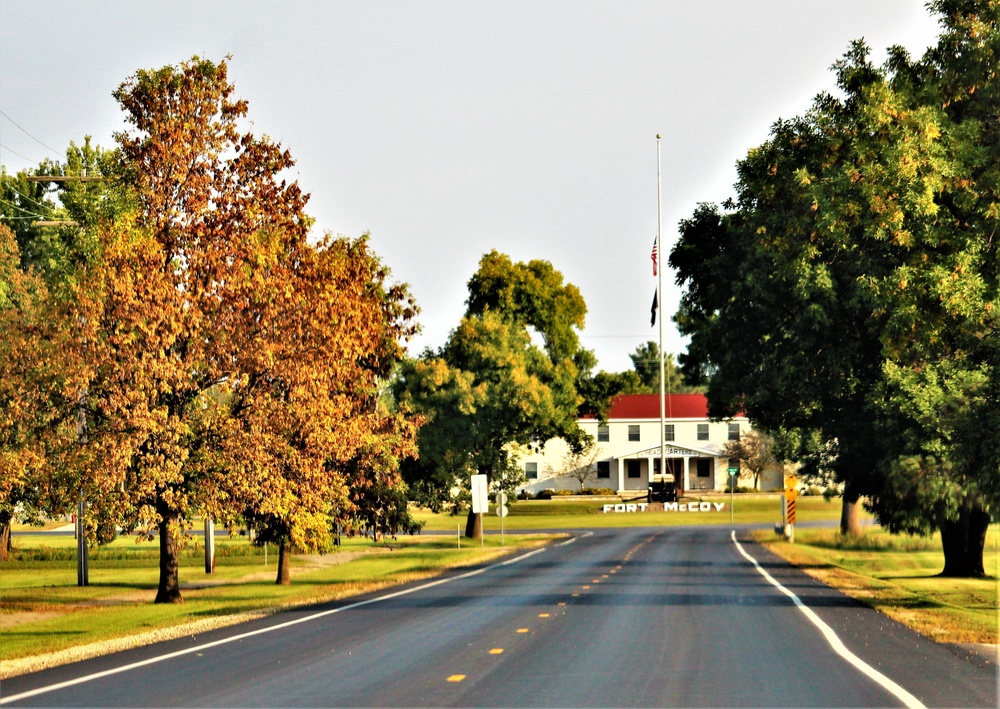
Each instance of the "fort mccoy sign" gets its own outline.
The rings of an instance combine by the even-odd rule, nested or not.
[[[722,511],[726,503],[696,502],[689,503],[667,502],[665,503],[631,503],[609,504],[603,505],[603,513],[631,513],[653,511],[696,513],[703,512]]]

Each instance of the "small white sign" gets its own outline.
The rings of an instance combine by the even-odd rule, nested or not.
[[[487,476],[483,474],[471,476],[472,512],[476,514],[488,512],[488,489]]]

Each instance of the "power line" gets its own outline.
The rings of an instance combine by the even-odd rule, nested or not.
[[[15,194],[32,203],[36,206],[44,210],[53,209],[55,205],[47,205],[39,202],[31,197],[20,192],[14,187],[12,183],[8,183],[6,186]]]
[[[10,207],[30,216],[31,218],[40,219],[47,219],[48,217],[44,215],[37,214],[22,207],[18,205],[8,202],[4,200],[0,200],[0,204]],[[19,217],[5,217],[6,218],[21,218]]]
[[[0,115],[4,116],[11,123],[16,127],[38,143],[60,158],[64,157],[63,154],[47,145],[38,139],[17,123],[8,115],[1,110],[0,111]]]
[[[15,155],[36,165],[40,164],[36,161],[12,149],[8,146],[0,142],[0,147]]]

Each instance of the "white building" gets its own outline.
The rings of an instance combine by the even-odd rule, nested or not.
[[[661,452],[660,425],[660,396],[655,395],[622,395],[615,398],[609,410],[606,425],[593,418],[581,419],[578,425],[595,439],[596,450],[592,461],[597,473],[586,482],[588,487],[610,488],[618,494],[639,494],[647,492],[654,475],[659,474]],[[751,429],[749,421],[741,415],[725,421],[710,421],[707,411],[707,399],[702,394],[676,394],[665,397],[665,455],[667,480],[672,474],[679,493],[728,489],[728,467],[740,467],[738,462],[722,455],[722,450],[727,441],[736,440]],[[539,452],[527,452],[519,458],[528,481],[521,489],[533,493],[546,489],[578,489],[579,481],[567,476],[568,445],[562,440],[552,440]],[[761,490],[778,489],[784,484],[777,468],[762,475]],[[592,462],[588,457],[580,463]]]

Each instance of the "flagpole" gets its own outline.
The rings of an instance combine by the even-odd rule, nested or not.
[[[662,292],[663,270],[663,261],[661,211],[661,156],[660,144],[661,136],[657,133],[657,227],[656,238],[657,256],[659,263],[657,269],[657,300],[659,312],[659,365],[660,401],[660,473],[664,480],[666,479],[665,459],[665,424],[666,418],[665,393],[666,389],[663,341],[664,337],[664,318],[662,313],[663,299]]]

